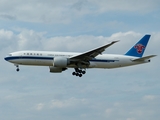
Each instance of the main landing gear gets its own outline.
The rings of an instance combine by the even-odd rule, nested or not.
[[[77,76],[82,77],[82,75],[86,73],[86,71],[78,68],[75,68],[75,72],[74,72],[71,74]]]

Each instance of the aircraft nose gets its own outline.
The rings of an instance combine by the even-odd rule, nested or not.
[[[3,58],[7,61],[8,61],[8,57]]]
[[[9,55],[4,58],[4,60],[9,61],[9,60],[12,56],[11,52]]]

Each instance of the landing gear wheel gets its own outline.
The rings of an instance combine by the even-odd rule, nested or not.
[[[19,70],[21,69],[17,68],[16,71],[19,72]]]
[[[79,70],[79,73],[82,73],[82,70]]]
[[[76,76],[79,76],[79,73],[76,73]]]
[[[82,74],[79,74],[79,77],[82,77]]]
[[[75,71],[74,73],[73,71],[72,75],[76,75]]]
[[[82,74],[85,74],[86,72],[87,71],[82,71]]]

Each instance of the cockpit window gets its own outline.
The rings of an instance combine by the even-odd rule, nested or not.
[[[12,56],[12,54],[9,54],[9,56]]]

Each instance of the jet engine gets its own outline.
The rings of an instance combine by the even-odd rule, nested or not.
[[[50,67],[50,72],[53,73],[61,73],[61,72],[66,70],[68,68],[62,68],[50,66],[49,69]]]
[[[55,57],[53,61],[53,66],[55,67],[66,68],[67,66],[70,62],[68,58],[62,57]]]

